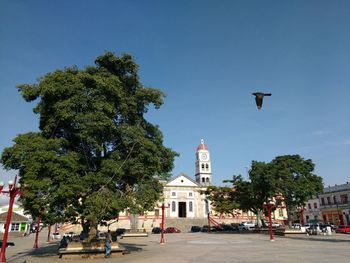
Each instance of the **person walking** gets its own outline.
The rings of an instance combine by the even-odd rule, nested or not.
[[[112,240],[112,236],[110,231],[109,229],[106,235],[105,246],[105,258],[109,257],[111,253]]]

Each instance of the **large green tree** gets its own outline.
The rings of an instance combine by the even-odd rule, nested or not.
[[[291,211],[299,207],[304,207],[307,200],[320,193],[323,191],[323,181],[322,177],[316,175],[314,172],[315,165],[310,158],[306,160],[299,155],[285,155],[276,157],[271,163],[271,171],[274,177],[276,192],[282,195],[287,211],[289,224],[291,224]]]
[[[14,145],[4,150],[1,159],[5,169],[19,169],[20,181],[24,187],[21,199],[26,210],[35,215],[39,209],[65,221],[74,221],[79,218],[85,230],[90,230],[90,237],[95,233],[98,223],[114,218],[119,211],[128,208],[134,212],[152,209],[162,189],[158,179],[171,171],[176,153],[163,145],[163,138],[159,127],[148,122],[144,115],[152,104],[157,109],[162,105],[164,94],[158,89],[144,87],[139,80],[138,67],[131,56],[127,54],[119,57],[109,51],[96,58],[95,65],[80,69],[74,66],[52,72],[39,79],[37,84],[17,86],[26,102],[37,102],[34,112],[40,116],[39,132],[20,135],[14,139]]]

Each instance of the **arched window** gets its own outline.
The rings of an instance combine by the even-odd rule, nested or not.
[[[203,184],[205,182],[205,178],[203,176],[202,180]]]
[[[201,165],[202,170],[204,170],[204,164]]]
[[[209,164],[206,164],[206,169],[208,172],[209,168]]]
[[[175,212],[176,210],[176,205],[175,201],[172,201],[172,212]]]
[[[207,182],[209,182],[209,178],[207,176],[206,181]]]
[[[189,203],[189,212],[193,212],[193,203],[191,200]]]

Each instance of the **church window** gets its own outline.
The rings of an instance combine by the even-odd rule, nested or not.
[[[192,197],[193,195],[193,193],[191,192],[189,192],[189,197]]]
[[[204,170],[204,164],[201,165],[202,170]]]
[[[203,176],[202,180],[203,184],[205,182],[205,178]]]
[[[172,212],[175,212],[176,210],[176,204],[174,200],[172,203]]]
[[[207,176],[206,181],[207,182],[209,182],[209,178]]]
[[[191,200],[189,203],[189,212],[193,212],[193,203]]]
[[[279,211],[279,217],[283,217],[283,210],[281,209],[277,210]]]
[[[172,194],[171,192],[172,196],[176,196],[176,192],[172,192]]]
[[[209,168],[209,165],[207,163],[206,165],[206,169],[208,172]]]

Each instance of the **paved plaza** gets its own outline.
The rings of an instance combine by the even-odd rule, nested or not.
[[[311,262],[335,262],[339,263],[344,262],[349,262],[350,258],[350,235],[335,234],[331,236],[278,237],[277,236],[275,242],[270,242],[268,235],[248,233],[239,234],[237,233],[195,233],[165,234],[165,245],[159,245],[160,235],[151,234],[146,238],[126,238],[119,240],[130,252],[123,256],[105,259],[59,259],[57,253],[58,241],[47,243],[45,241],[47,236],[43,230],[40,239],[39,248],[35,250],[32,248],[34,240],[34,233],[28,237],[10,239],[17,245],[7,249],[7,262],[59,262],[63,263],[74,262],[118,262],[153,263],[157,262],[174,263],[180,263],[191,262],[195,263],[252,262],[302,262],[306,263]]]

